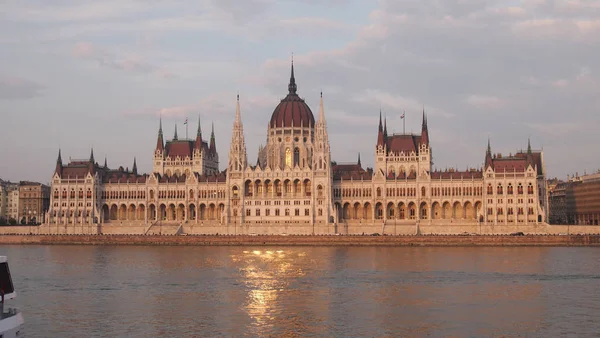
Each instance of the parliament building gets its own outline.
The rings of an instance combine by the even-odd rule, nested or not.
[[[194,227],[196,233],[263,234],[308,234],[361,233],[363,229],[385,229],[388,225],[401,226],[469,224],[488,225],[522,225],[545,223],[548,213],[544,162],[542,151],[532,151],[530,143],[525,150],[506,156],[492,152],[489,141],[481,167],[465,170],[433,170],[431,142],[425,110],[420,134],[388,134],[386,121],[379,118],[378,130],[373,132],[375,168],[363,168],[359,155],[357,163],[338,164],[332,160],[322,93],[316,120],[311,109],[299,95],[292,64],[287,96],[274,108],[267,130],[266,146],[261,146],[254,162],[248,160],[239,95],[236,104],[227,168],[219,168],[219,160],[213,127],[209,140],[205,140],[199,121],[195,139],[179,139],[176,128],[172,139],[166,140],[160,123],[153,158],[153,171],[148,174],[138,173],[135,158],[131,168],[109,168],[105,160],[103,166],[96,161],[92,151],[88,159],[63,164],[60,149],[52,180],[50,209],[46,218],[50,226],[100,226],[142,224],[148,227],[175,225],[182,227]]]

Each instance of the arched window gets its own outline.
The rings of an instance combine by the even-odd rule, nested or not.
[[[294,155],[293,162],[294,166],[298,165],[299,167],[300,163],[300,153],[299,148],[295,148],[294,151]]]
[[[498,184],[497,190],[497,194],[500,195],[504,194],[503,193],[503,188],[501,184]]]
[[[490,195],[494,194],[493,193],[493,189],[491,185],[492,184],[488,184],[487,190],[487,194]]]
[[[520,195],[524,194],[523,193],[523,187],[521,183],[519,183],[517,188],[519,196]]]
[[[287,148],[285,152],[285,165],[288,167],[292,167],[292,154],[290,148]]]
[[[381,197],[381,189],[382,188],[378,187],[376,193],[377,193],[377,197]]]
[[[424,197],[426,196],[426,189],[427,188],[423,187],[421,189],[421,196]]]
[[[533,191],[533,187],[531,183],[529,183],[528,186],[528,190],[527,190],[528,192],[526,193],[531,194],[535,193]]]
[[[508,187],[507,188],[507,194],[508,194],[512,195],[513,193],[513,188],[512,184],[509,183]]]
[[[234,198],[238,198],[239,190],[237,186],[234,186],[232,189],[232,193]]]

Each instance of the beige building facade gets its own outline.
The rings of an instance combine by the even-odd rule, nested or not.
[[[487,225],[523,225],[544,223],[548,216],[543,153],[530,149],[506,156],[492,153],[489,142],[482,166],[463,171],[453,170],[433,170],[432,153],[427,117],[424,111],[421,134],[387,134],[387,121],[380,118],[374,150],[375,168],[363,168],[359,157],[357,163],[341,164],[332,161],[329,142],[323,96],[321,95],[317,120],[308,105],[298,96],[293,64],[287,94],[274,109],[266,131],[266,145],[261,146],[255,164],[248,161],[239,96],[236,102],[235,115],[227,167],[220,172],[214,130],[208,142],[204,142],[199,122],[196,139],[178,139],[176,132],[172,140],[164,142],[161,122],[153,158],[153,173],[139,175],[135,161],[132,169],[111,169],[94,161],[93,150],[88,160],[75,160],[63,166],[60,151],[52,181],[50,211],[47,219],[49,224],[113,224],[140,223],[149,226],[175,224],[193,225],[210,233],[360,233],[362,228],[386,230],[389,226],[406,225],[482,224]]]

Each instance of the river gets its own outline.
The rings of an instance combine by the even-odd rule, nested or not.
[[[600,248],[541,247],[219,247],[99,246],[28,246],[6,245],[0,248],[0,255],[7,255],[18,297],[10,302],[23,312],[25,323],[22,331],[25,337],[153,337],[328,336],[337,337],[434,336],[597,336],[600,332]]]

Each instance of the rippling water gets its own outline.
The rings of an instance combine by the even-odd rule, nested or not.
[[[320,247],[197,247],[89,246],[5,246],[0,249],[0,255],[8,255],[18,297],[13,303],[22,309],[26,322],[23,331],[26,337],[99,337],[280,336],[508,336],[599,336],[600,328],[600,248],[490,248]]]

